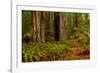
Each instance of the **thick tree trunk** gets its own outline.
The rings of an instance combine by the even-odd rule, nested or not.
[[[41,38],[40,37],[40,12],[38,10],[36,13],[36,36],[37,40],[36,38],[37,42],[40,42]]]
[[[59,41],[65,41],[66,39],[66,28],[65,30],[66,19],[63,13],[60,13],[60,18],[59,31]]]
[[[40,34],[40,12],[36,11],[38,12],[34,11],[32,13],[32,31],[33,35],[32,33],[33,37],[33,42],[37,42],[41,41]]]

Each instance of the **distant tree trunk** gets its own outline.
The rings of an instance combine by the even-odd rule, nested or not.
[[[71,36],[74,28],[74,21],[73,16],[74,18],[74,13],[71,13]]]
[[[54,13],[53,12],[51,13],[50,11],[49,15],[50,13],[50,34],[51,40],[54,40],[54,35],[55,37],[54,32],[55,32],[54,29]]]
[[[73,19],[74,21],[73,13],[67,13],[67,22],[68,20],[67,25],[67,39],[69,39],[72,34],[74,27],[73,26],[74,22]]]
[[[74,15],[74,26],[77,27],[78,25],[78,14],[76,12]]]
[[[54,25],[55,29],[55,40],[58,41],[59,41],[59,29],[60,31],[59,27],[60,21],[59,12],[55,12],[54,15],[54,23],[55,27]]]
[[[54,20],[54,13],[52,13],[54,12],[50,13],[50,29],[53,30],[54,30],[54,22],[53,24]]]
[[[40,28],[41,32],[40,33],[41,37],[41,41],[44,42],[45,42],[45,12],[41,12],[41,23]]]
[[[66,28],[65,30],[66,25],[65,27],[66,22],[66,18],[63,13],[60,13],[60,18],[59,31],[59,41],[65,41],[66,39]]]
[[[32,13],[32,32],[33,42],[36,42],[36,12],[34,10]]]

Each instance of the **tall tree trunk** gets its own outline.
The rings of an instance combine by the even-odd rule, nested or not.
[[[40,33],[41,37],[41,41],[44,42],[45,42],[45,12],[41,12],[41,23],[40,28],[41,32]]]
[[[36,12],[34,10],[32,13],[32,32],[33,42],[36,42]]]
[[[66,39],[66,31],[65,26],[66,22],[66,18],[63,13],[60,13],[60,18],[59,31],[59,41],[65,41]]]
[[[41,38],[40,37],[40,12],[38,10],[36,13],[36,38],[37,42],[40,42]]]
[[[49,15],[50,13],[50,34],[51,40],[54,40],[54,35],[55,37],[54,32],[55,32],[54,29],[54,13],[53,12],[51,13],[50,11]]]
[[[60,21],[59,23],[60,19],[59,16],[59,12],[55,12],[54,15],[54,23],[55,27],[54,25],[55,29],[55,40],[58,41],[59,41],[59,29],[60,31],[59,27]]]

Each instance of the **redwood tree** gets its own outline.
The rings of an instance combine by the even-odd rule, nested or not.
[[[66,15],[65,17],[64,13],[60,13],[59,15],[60,17],[59,30],[59,41],[65,41],[66,39],[66,31],[65,27],[67,27],[65,25],[67,21],[66,20]]]

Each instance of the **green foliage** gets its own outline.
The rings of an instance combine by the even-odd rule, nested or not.
[[[22,35],[24,36],[25,33],[30,32],[32,31],[29,29],[33,28],[31,27],[32,21],[31,22],[32,18],[32,14],[31,11],[29,11],[25,10],[25,12],[23,9],[22,14]]]
[[[90,45],[90,34],[89,34],[90,33],[90,26],[89,26],[89,14],[85,14],[85,13],[77,13],[77,17],[79,18],[77,19],[77,26],[74,26],[72,34],[70,35],[70,39],[67,41],[67,43],[71,47],[89,48],[89,45]],[[68,27],[69,29],[68,30],[69,31],[69,29],[72,29]],[[76,15],[75,13],[74,15]],[[74,23],[73,25],[75,25]],[[70,24],[72,24],[70,23]],[[72,17],[73,18],[73,17]],[[70,32],[69,32],[70,33]]]
[[[72,35],[74,22],[73,23],[74,19],[73,21],[73,15],[75,14],[71,13],[66,13],[67,20],[66,18],[67,22],[66,27],[67,31],[66,29],[67,33],[67,38],[69,39],[71,35]]]
[[[23,59],[22,61],[26,62],[39,61],[43,60],[41,61],[45,60],[44,57],[48,57],[46,58],[52,61],[53,60],[58,60],[59,58],[59,61],[61,57],[59,56],[64,53],[68,53],[70,51],[70,47],[69,49],[68,46],[66,44],[60,43],[51,42],[53,43],[46,42],[48,43],[39,43],[31,44],[33,43],[26,44],[28,43],[23,43],[22,51],[22,55]]]

